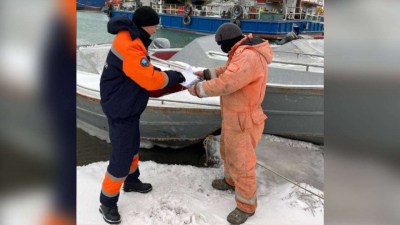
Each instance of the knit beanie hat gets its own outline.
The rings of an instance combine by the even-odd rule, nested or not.
[[[243,35],[241,30],[236,24],[232,23],[223,23],[218,29],[215,35],[215,41],[218,42],[219,42],[236,38]]]
[[[132,21],[138,26],[141,27],[149,26],[158,25],[160,19],[156,11],[151,8],[152,7],[147,6],[143,6],[139,8],[134,12],[134,13]]]

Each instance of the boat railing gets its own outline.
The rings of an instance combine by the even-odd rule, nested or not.
[[[308,12],[304,12],[301,7],[286,7],[286,9],[283,20],[289,20],[302,19],[314,21],[321,21],[322,16],[318,14],[313,16],[313,13]],[[192,15],[197,16],[213,16],[222,17],[226,8],[230,6],[225,5],[219,6],[209,6],[207,5],[201,10],[193,8],[192,11]],[[178,7],[183,7],[184,5],[171,4],[167,5],[153,4],[151,7],[159,13],[164,13],[172,15],[183,15],[185,14],[183,9]],[[261,19],[261,14],[269,12],[262,11],[261,8],[253,8],[256,10],[252,12],[253,9],[247,8],[249,9],[244,12],[244,16],[241,18],[247,19]],[[253,18],[251,15],[255,15]]]
[[[299,59],[299,55],[303,55],[308,56],[317,57],[324,58],[324,55],[313,54],[303,53],[298,52],[284,51],[275,50],[274,53],[276,52],[283,53],[292,54],[296,54],[298,59]]]
[[[294,20],[296,19],[296,15],[299,15],[298,19],[303,19],[307,18],[304,16],[307,15],[303,12],[302,7],[286,7],[285,13],[285,17],[284,20]],[[296,12],[297,11],[299,12]]]
[[[171,62],[164,60],[154,57],[152,58],[151,59],[152,62],[156,62],[169,68],[181,70],[183,71],[186,70],[186,66],[173,62]]]
[[[173,4],[175,5],[170,4],[172,5],[152,5],[152,8],[156,11],[160,13],[164,13],[163,11],[164,9],[167,14],[178,15],[178,12],[184,12],[182,9],[177,8],[182,6],[184,5],[179,5]],[[222,14],[221,7],[218,7],[218,10],[210,10],[209,7],[205,7],[205,10],[203,10],[193,9],[192,12],[194,16],[199,16],[203,11],[205,14],[205,16],[221,16]],[[181,14],[183,15],[185,13]]]
[[[324,66],[320,64],[305,63],[295,62],[283,61],[277,60],[273,60],[272,63],[285,64],[290,65],[305,66],[306,71],[308,72],[310,67],[319,68],[324,68]],[[174,68],[182,70],[186,70],[186,67],[180,64],[163,60],[158,58],[153,57],[152,60],[163,65],[164,65],[169,68]],[[228,58],[227,54],[219,52],[211,51],[207,51],[206,53],[209,57],[213,58],[220,57]],[[284,51],[273,51],[275,52],[279,52],[291,54],[304,55],[311,56],[322,57],[324,56],[319,55],[303,53],[296,53]],[[160,50],[156,50],[157,53]]]
[[[308,72],[310,67],[320,68],[324,68],[324,66],[319,64],[306,63],[302,63],[285,61],[276,60],[272,60],[272,63],[284,64],[291,65],[301,66],[305,66],[307,72]],[[211,51],[206,52],[206,54],[212,58],[221,57],[225,57],[226,59],[228,58],[227,54],[219,52]],[[297,54],[311,55],[313,54],[298,53],[294,53]],[[289,52],[284,52],[287,53]]]
[[[155,101],[160,101],[162,105],[163,104],[165,103],[163,102],[170,102],[174,103],[189,104],[198,105],[207,106],[216,107],[220,107],[220,105],[214,104],[210,104],[195,102],[181,101],[177,100],[163,99],[150,97],[149,99]]]

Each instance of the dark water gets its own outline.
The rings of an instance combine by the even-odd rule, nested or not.
[[[139,156],[140,154],[140,161],[148,161],[150,160],[158,163],[167,164],[178,164],[183,165],[204,166],[205,161],[204,154],[203,143],[198,144],[185,148],[179,149],[175,149],[155,147],[151,149],[140,149]],[[111,144],[90,135],[80,129],[77,129],[77,166],[87,165],[94,162],[103,161],[108,161],[112,150]]]
[[[77,45],[97,44],[108,43],[112,42],[115,36],[108,33],[107,30],[107,24],[109,19],[105,14],[100,12],[86,11],[77,11]],[[151,36],[153,40],[160,37],[169,39],[171,44],[171,48],[182,48],[196,38],[203,35],[197,34],[184,32],[174,31],[162,29],[157,29],[156,33]]]
[[[104,13],[88,11],[77,11],[77,45],[111,43],[115,36],[108,33],[107,30],[107,23],[109,19]],[[155,147],[152,149],[141,149],[140,154],[140,160],[143,161],[151,160],[159,163],[172,164],[180,164],[187,165],[202,166],[204,162],[203,161],[204,149],[202,148],[202,144],[197,145],[182,149],[168,149]],[[112,148],[111,144],[89,135],[80,129],[77,129],[77,166],[86,165],[94,162],[103,161],[108,161],[109,159]],[[170,40],[172,48],[182,48],[196,38],[203,35],[160,29],[158,29],[156,33],[152,35],[152,39],[160,37],[166,38]]]

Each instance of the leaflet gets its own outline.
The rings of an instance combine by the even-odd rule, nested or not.
[[[201,78],[193,74],[193,71],[191,67],[189,67],[184,71],[182,73],[186,80],[185,82],[181,83],[181,85],[187,88],[191,87],[191,86],[196,84],[197,83],[201,81]]]

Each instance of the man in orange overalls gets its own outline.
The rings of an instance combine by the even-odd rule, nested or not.
[[[264,122],[267,117],[263,112],[261,105],[264,98],[268,74],[268,64],[272,63],[273,53],[268,42],[251,34],[244,37],[239,27],[232,23],[227,23],[220,26],[215,35],[215,39],[223,51],[228,53],[229,59],[225,66],[200,71],[195,74],[207,80],[188,88],[191,94],[200,98],[215,96],[221,96],[222,131],[220,148],[221,156],[224,162],[225,178],[212,181],[212,186],[219,190],[235,189],[237,208],[229,214],[227,220],[233,224],[241,224],[254,214],[257,206],[255,171],[256,159],[255,148],[262,135],[264,128]]]

